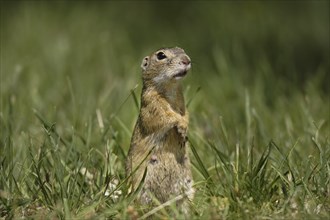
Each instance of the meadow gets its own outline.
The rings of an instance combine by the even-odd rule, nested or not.
[[[192,60],[192,69],[182,82],[190,116],[189,143],[196,193],[190,219],[330,219],[330,88],[329,1],[315,1],[274,1],[265,3],[260,1],[181,1],[156,2],[148,1],[80,1],[73,2],[1,1],[1,40],[0,181],[0,219],[142,219],[151,213],[144,213],[132,203],[135,195],[127,192],[124,164],[133,128],[138,115],[141,87],[141,63],[144,56],[161,47],[183,47]],[[155,209],[155,216],[160,219],[171,219],[164,209]]]

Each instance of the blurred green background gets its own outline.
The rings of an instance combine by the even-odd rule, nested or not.
[[[46,136],[42,124],[35,115],[34,110],[51,124],[55,124],[59,135],[73,144],[76,152],[84,157],[90,148],[102,149],[109,139],[116,139],[116,146],[124,150],[122,154],[118,153],[119,158],[124,159],[138,112],[132,92],[139,98],[141,89],[141,73],[140,64],[144,56],[162,47],[183,47],[192,60],[192,69],[183,82],[190,113],[190,136],[207,167],[213,165],[212,151],[204,144],[209,140],[232,159],[238,142],[242,148],[244,161],[247,147],[254,145],[256,154],[261,154],[270,140],[274,140],[285,153],[291,151],[293,145],[297,156],[296,161],[302,161],[310,155],[317,161],[318,149],[313,145],[312,138],[316,135],[325,152],[329,142],[330,83],[329,64],[329,1],[119,1],[77,1],[73,2],[59,1],[1,1],[1,79],[0,146],[1,154],[10,148],[14,151],[12,161],[19,162],[25,159],[31,149],[36,152],[45,142]],[[87,166],[102,165],[97,156]],[[97,109],[101,114],[105,129],[101,126],[96,114]],[[124,175],[122,159],[117,168],[120,176]],[[8,163],[7,156],[2,157],[3,164]],[[72,155],[62,148],[65,156]],[[223,134],[224,125],[227,132]]]
[[[262,105],[267,108],[263,120],[276,117],[277,108],[298,108],[289,98],[297,94],[312,96],[310,106],[318,116],[329,112],[329,1],[283,1],[279,2],[241,1],[237,2],[223,1],[174,1],[164,2],[140,1],[78,2],[72,3],[62,2],[8,1],[1,4],[1,102],[2,120],[8,120],[9,102],[13,104],[12,116],[15,132],[30,131],[35,125],[36,120],[31,109],[37,109],[49,120],[57,123],[58,128],[83,126],[98,108],[105,118],[116,112],[128,128],[132,129],[138,111],[131,112],[132,98],[120,111],[119,108],[136,84],[141,85],[140,62],[144,56],[161,47],[179,46],[184,48],[193,61],[193,67],[190,75],[184,81],[185,86],[191,88],[187,95],[188,99],[199,86],[202,90],[194,98],[192,115],[205,115],[196,126],[206,126],[221,114],[233,129],[240,125],[244,119],[244,102],[246,93],[252,93],[252,105]],[[279,123],[278,118],[274,118],[272,123]],[[276,137],[276,131],[269,136]],[[139,96],[140,85],[136,91]]]

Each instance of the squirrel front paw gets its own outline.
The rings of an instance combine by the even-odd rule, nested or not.
[[[186,142],[188,138],[187,136],[188,130],[188,122],[183,116],[182,120],[179,121],[176,127],[177,127],[177,131],[178,133],[181,137],[180,139],[180,143],[182,146],[185,145]]]

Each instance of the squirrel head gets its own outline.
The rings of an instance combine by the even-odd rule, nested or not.
[[[187,73],[187,72],[191,67],[191,61],[189,57],[184,50],[178,47],[172,48],[163,48],[156,51],[150,55],[144,58],[141,65],[142,69],[142,78],[145,80],[151,80],[157,83],[163,83],[170,82],[174,80],[178,80],[184,77]]]

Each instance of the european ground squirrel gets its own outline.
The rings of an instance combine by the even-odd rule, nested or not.
[[[138,201],[144,205],[153,205],[156,198],[160,203],[164,203],[172,199],[176,200],[176,205],[179,211],[187,213],[189,209],[189,203],[192,199],[194,195],[193,182],[191,173],[190,162],[187,150],[187,134],[189,118],[185,105],[180,79],[183,78],[191,67],[191,61],[188,55],[180,48],[176,47],[174,48],[164,48],[159,50],[144,58],[141,65],[143,72],[142,77],[143,81],[143,85],[141,97],[141,106],[139,116],[135,126],[126,163],[126,168],[127,176],[130,176],[131,189],[136,190],[140,183],[146,170],[145,180],[142,184],[142,188],[138,196]]]

